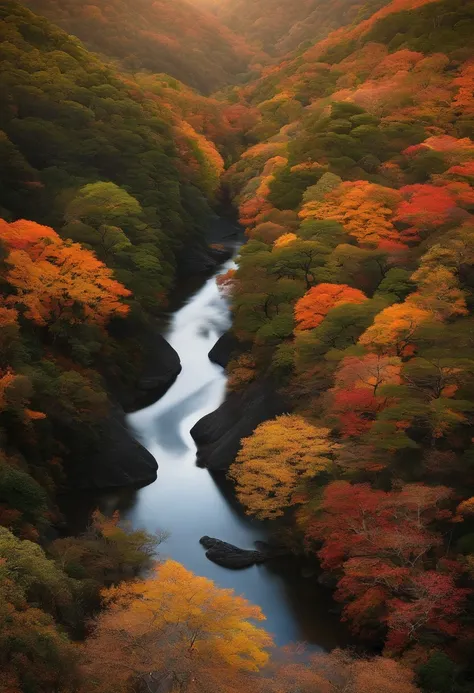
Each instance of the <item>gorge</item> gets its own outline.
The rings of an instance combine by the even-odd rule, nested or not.
[[[291,7],[283,0],[98,0],[93,4],[64,0],[2,0],[0,14],[0,693],[305,693],[470,693],[473,685],[474,609],[474,10],[471,0],[296,0]]]
[[[206,576],[222,587],[231,588],[262,608],[267,618],[266,626],[279,646],[306,640],[309,645],[327,649],[344,645],[348,638],[330,602],[330,590],[313,585],[304,574],[304,562],[286,558],[240,571],[229,570],[211,563],[198,540],[207,534],[246,549],[254,549],[254,541],[265,541],[271,533],[271,523],[262,523],[247,517],[237,502],[231,485],[225,480],[225,472],[212,473],[196,465],[196,446],[189,432],[197,422],[222,404],[226,391],[226,377],[222,367],[211,362],[208,355],[220,336],[232,326],[228,300],[218,289],[215,276],[201,279],[202,286],[196,290],[194,279],[177,287],[176,308],[166,318],[165,338],[180,356],[182,371],[165,395],[152,405],[127,416],[128,425],[139,442],[153,455],[159,465],[157,481],[140,490],[120,489],[62,498],[62,506],[66,514],[73,509],[73,520],[83,523],[96,506],[108,517],[118,510],[122,519],[134,528],[143,528],[150,532],[163,531],[168,537],[160,548],[160,557],[175,559],[198,575]],[[221,275],[236,265],[231,259],[218,270]]]

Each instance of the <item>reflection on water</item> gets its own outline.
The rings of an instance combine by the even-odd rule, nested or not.
[[[207,534],[245,548],[253,548],[253,541],[265,539],[268,534],[263,523],[247,518],[232,496],[231,488],[223,477],[215,476],[195,465],[196,449],[189,431],[198,420],[218,407],[225,397],[226,379],[223,370],[209,361],[208,353],[219,337],[230,325],[229,309],[225,298],[220,294],[213,276],[172,316],[165,336],[180,356],[183,369],[177,380],[164,397],[151,406],[128,416],[128,422],[136,437],[157,459],[159,465],[158,480],[142,490],[107,494],[98,500],[103,511],[110,512],[116,509],[136,527],[143,527],[150,531],[161,530],[169,532],[169,538],[161,548],[160,554],[177,560],[196,573],[214,579],[220,586],[231,588],[261,607],[267,618],[266,628],[275,636],[278,645],[301,639],[325,648],[344,644],[344,635],[337,624],[337,618],[329,613],[332,604],[328,593],[321,588],[315,589],[313,581],[300,577],[297,563],[281,561],[236,572],[227,570],[208,561],[199,542],[200,537]],[[230,261],[220,271],[225,272],[233,265]]]

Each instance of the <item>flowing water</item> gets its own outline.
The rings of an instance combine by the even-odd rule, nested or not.
[[[219,293],[215,275],[192,292],[172,315],[164,335],[181,358],[182,372],[167,393],[153,405],[129,415],[128,423],[135,436],[155,457],[159,465],[158,478],[156,482],[138,491],[111,492],[101,495],[97,503],[105,513],[119,508],[122,517],[136,527],[169,532],[169,538],[160,548],[160,555],[178,560],[197,574],[209,577],[222,587],[231,588],[261,607],[267,619],[265,626],[274,636],[277,644],[306,640],[313,646],[328,648],[345,644],[345,634],[331,610],[334,606],[328,591],[316,585],[314,579],[302,577],[300,568],[295,561],[287,559],[238,571],[227,570],[210,562],[199,542],[201,535],[213,536],[244,548],[254,548],[253,541],[267,538],[268,529],[264,524],[246,517],[239,506],[225,477],[213,475],[195,464],[196,448],[189,431],[200,418],[216,409],[225,400],[226,378],[223,369],[209,361],[208,353],[218,339],[230,327],[230,315],[227,299]],[[231,260],[218,271],[225,272],[233,265]]]

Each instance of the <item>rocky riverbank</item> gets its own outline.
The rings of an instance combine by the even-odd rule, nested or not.
[[[234,460],[239,450],[241,439],[252,434],[256,427],[263,422],[287,411],[287,405],[272,383],[267,380],[253,383],[242,392],[230,392],[222,405],[215,411],[201,419],[191,430],[191,434],[198,447],[198,464],[214,471],[227,470]]]

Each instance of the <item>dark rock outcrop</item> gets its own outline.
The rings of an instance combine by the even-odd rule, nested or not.
[[[126,425],[124,412],[118,405],[113,404],[110,413],[103,423],[100,437],[95,445],[91,444],[90,454],[82,458],[80,466],[69,470],[67,482],[69,489],[80,490],[132,486],[140,487],[154,482],[157,477],[158,464],[154,458],[144,447],[134,440]]]
[[[184,277],[201,274],[211,274],[216,271],[220,265],[231,257],[233,253],[233,249],[224,247],[215,248],[198,243],[188,245],[178,259],[177,266],[179,276]]]
[[[179,355],[159,332],[155,331],[152,336],[151,342],[146,351],[143,373],[138,383],[138,390],[146,393],[152,393],[155,399],[163,395],[173,383],[182,369]]]
[[[150,325],[137,332],[128,345],[129,358],[134,360],[128,365],[110,369],[107,362],[102,363],[100,370],[107,384],[107,389],[111,399],[118,402],[126,412],[136,411],[153,403],[163,396],[176,379],[181,371],[181,362],[178,354],[171,346],[162,335],[158,325]]]
[[[250,550],[242,549],[226,542],[206,536],[200,538],[200,542],[206,549],[206,557],[213,562],[221,566],[232,569],[243,569],[257,564],[262,563],[270,558],[272,554],[259,550]]]
[[[224,403],[215,411],[201,419],[191,430],[191,434],[198,446],[198,464],[213,470],[227,470],[234,460],[240,447],[241,438],[251,435],[257,426],[267,420],[284,413],[288,410],[283,399],[275,390],[271,383],[263,381],[254,383],[243,392],[231,392],[227,397]]]
[[[242,345],[230,330],[222,335],[208,354],[210,361],[225,368],[228,364],[233,354],[242,351]]]

